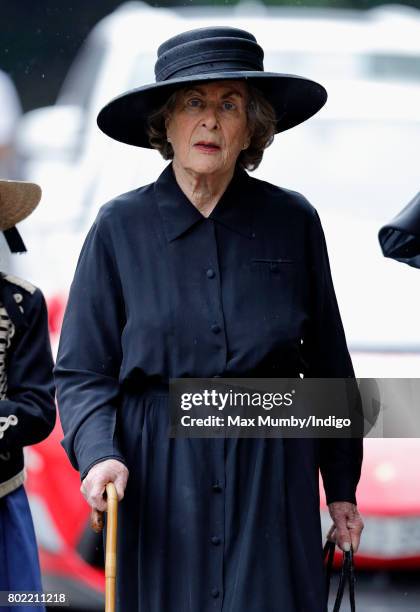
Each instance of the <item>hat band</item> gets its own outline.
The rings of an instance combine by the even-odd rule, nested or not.
[[[166,65],[156,72],[156,83],[181,76],[191,76],[203,73],[225,71],[264,71],[262,59],[256,58],[255,53],[239,50],[231,49],[229,50],[202,52],[195,61],[190,57],[179,59]]]
[[[22,253],[26,252],[26,248],[24,243],[16,227],[13,227],[2,231],[11,252],[14,253]]]

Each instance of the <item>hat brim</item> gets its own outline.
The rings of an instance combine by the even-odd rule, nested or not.
[[[327,99],[327,93],[324,87],[318,83],[300,76],[259,71],[233,71],[204,74],[192,77],[188,76],[150,84],[131,90],[111,100],[98,114],[97,123],[100,129],[108,136],[123,143],[145,148],[151,148],[147,133],[147,120],[150,114],[165,102],[172,92],[191,83],[226,80],[245,80],[262,91],[275,110],[277,119],[276,134],[296,126],[310,118],[322,108]]]
[[[40,202],[42,192],[40,186],[34,183],[23,181],[18,181],[0,180],[0,231],[4,231],[13,227],[30,215]]]

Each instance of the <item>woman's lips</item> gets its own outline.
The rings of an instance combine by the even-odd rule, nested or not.
[[[214,153],[219,151],[220,147],[216,145],[208,143],[209,144],[202,143],[198,143],[193,146],[204,153]]]

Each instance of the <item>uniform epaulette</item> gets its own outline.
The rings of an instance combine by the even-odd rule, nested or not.
[[[4,279],[9,282],[19,287],[24,289],[31,294],[35,293],[36,288],[35,286],[30,283],[30,282],[20,278],[13,275],[4,275]]]

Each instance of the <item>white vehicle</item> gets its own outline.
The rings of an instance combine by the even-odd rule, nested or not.
[[[255,176],[303,193],[320,212],[327,238],[335,284],[347,336],[362,375],[396,375],[396,362],[403,376],[415,375],[420,369],[420,329],[416,320],[420,304],[420,280],[416,271],[382,258],[377,239],[377,230],[419,191],[418,144],[420,137],[420,39],[417,35],[420,20],[410,14],[376,10],[364,13],[332,11],[260,10],[256,13],[233,11],[182,11],[158,10],[133,1],[116,10],[95,27],[71,70],[55,107],[31,111],[22,125],[20,136],[21,149],[28,154],[27,178],[38,181],[44,189],[43,203],[22,230],[32,256],[18,258],[16,272],[38,283],[50,295],[67,292],[82,242],[101,205],[117,194],[154,180],[165,164],[157,152],[116,143],[101,133],[96,125],[96,113],[107,101],[125,90],[154,80],[153,69],[158,45],[172,35],[186,29],[224,23],[251,31],[265,50],[265,70],[300,74],[320,81],[330,94],[326,106],[313,118],[298,127],[275,138]]]

